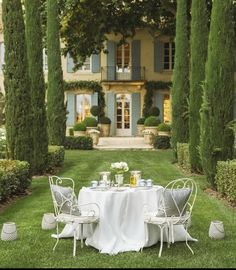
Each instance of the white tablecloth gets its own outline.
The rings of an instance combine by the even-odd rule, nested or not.
[[[160,238],[158,226],[144,223],[143,208],[145,204],[149,206],[149,210],[155,211],[158,206],[160,200],[163,187],[159,186],[155,186],[151,188],[128,188],[122,191],[116,191],[115,189],[111,189],[103,191],[84,187],[79,191],[78,204],[97,203],[100,209],[100,218],[99,222],[96,226],[92,225],[85,225],[84,235],[86,239],[85,243],[99,250],[101,253],[116,254],[120,252],[131,251],[138,251],[143,247],[147,247],[156,244]],[[197,241],[187,233],[182,225],[174,226],[174,235],[175,241],[185,241],[186,233],[188,240]],[[65,237],[72,236],[72,228],[67,224],[59,237]],[[151,205],[154,209],[150,209]]]

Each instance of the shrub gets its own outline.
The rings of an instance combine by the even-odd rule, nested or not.
[[[69,136],[74,136],[74,129],[73,128],[69,128]]]
[[[97,124],[97,120],[93,117],[85,117],[85,120],[84,118],[83,122],[86,126],[87,127],[96,127],[98,123]]]
[[[75,137],[69,136],[68,138],[68,135],[65,139],[65,141],[64,145],[65,149],[76,149],[85,150],[89,150],[93,149],[93,141],[91,137],[85,136]]]
[[[144,125],[145,119],[146,118],[142,117],[138,119],[137,124],[140,125]]]
[[[179,166],[186,170],[190,171],[190,167],[189,154],[189,144],[187,143],[177,143],[177,157]]]
[[[54,172],[56,168],[61,167],[63,166],[64,160],[65,151],[64,146],[51,146],[51,144],[48,148],[47,169],[46,167],[46,171],[49,172]]]
[[[94,116],[100,116],[101,112],[101,108],[99,106],[95,105],[93,105],[90,110],[91,114]]]
[[[86,131],[86,124],[82,122],[80,123],[76,123],[73,128],[74,131]]]
[[[170,147],[170,137],[166,136],[154,136],[153,141],[153,145],[155,149],[169,149]]]
[[[165,123],[160,123],[157,128],[158,131],[163,131],[170,132],[171,130],[171,126],[169,124]]]
[[[153,106],[153,107],[150,108],[148,112],[149,116],[156,116],[156,117],[160,115],[160,111],[158,107]]]
[[[8,160],[4,159],[6,160],[0,160],[0,201],[3,201],[13,196],[14,195],[21,194],[25,193],[26,190],[29,186],[31,182],[30,171],[29,167],[30,169],[29,163],[25,161],[13,160]]]
[[[217,162],[216,173],[215,181],[217,189],[220,192],[232,203],[236,203],[236,159],[232,160],[226,161],[219,161]]]
[[[111,121],[109,117],[104,116],[99,119],[99,123],[104,124],[111,124]]]
[[[3,158],[7,157],[6,156],[6,139],[5,130],[4,128],[0,128],[0,159]]]
[[[144,126],[158,126],[160,123],[161,122],[160,119],[156,118],[158,117],[152,116],[150,116],[146,118],[144,124]]]

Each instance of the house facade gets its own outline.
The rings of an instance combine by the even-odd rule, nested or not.
[[[137,120],[142,117],[142,113],[146,91],[145,84],[148,81],[157,81],[167,83],[171,81],[172,72],[174,65],[174,56],[175,46],[169,37],[164,36],[154,41],[152,37],[146,29],[138,30],[136,34],[132,39],[127,39],[126,43],[119,46],[118,43],[120,39],[120,35],[109,35],[106,44],[107,53],[100,52],[100,54],[91,56],[78,71],[73,72],[73,61],[69,56],[63,59],[63,70],[64,76],[67,81],[87,80],[94,80],[100,82],[105,96],[105,113],[111,120],[111,136],[137,136]],[[78,89],[77,92],[74,88],[72,91],[66,91],[67,109],[68,111],[67,126],[72,127],[77,121],[81,121],[84,117],[90,115],[89,109],[94,105],[98,105],[98,97],[97,93],[91,93],[91,91]],[[154,89],[153,106],[157,106],[160,111],[159,119],[167,123],[171,123],[170,88]]]
[[[160,36],[154,40],[147,29],[137,29],[136,34],[133,38],[129,38],[125,44],[119,45],[120,36],[111,34],[107,36],[108,40],[105,45],[108,53],[95,54],[88,57],[81,68],[75,72],[73,70],[74,65],[71,56],[62,57],[62,65],[64,80],[68,82],[81,81],[95,81],[101,84],[105,99],[105,115],[111,119],[111,136],[137,136],[137,121],[142,115],[146,91],[146,82],[159,82],[153,92],[153,106],[157,106],[160,111],[159,117],[162,122],[171,123],[171,96],[168,82],[171,82],[174,63],[175,43],[167,36]],[[67,129],[72,128],[74,124],[83,120],[86,116],[90,116],[90,108],[94,105],[98,105],[98,93],[84,87],[65,91],[65,98],[68,113],[67,118]],[[1,21],[0,26],[0,91],[4,91],[2,67],[4,63],[4,41]],[[44,52],[44,66],[45,78],[47,81],[47,57]],[[236,103],[235,101],[234,111],[236,116]],[[236,88],[236,72],[235,74],[235,90]]]

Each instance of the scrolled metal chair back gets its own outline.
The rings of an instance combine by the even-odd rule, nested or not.
[[[68,210],[68,214],[70,214],[75,210],[74,207],[78,206],[76,205],[75,204],[76,198],[74,190],[74,183],[73,179],[69,178],[63,178],[56,176],[49,176],[49,180],[50,188],[54,206],[55,214],[58,215],[65,209],[65,206]],[[71,192],[66,196],[60,191],[60,187],[62,187],[71,188]],[[54,188],[59,186],[59,189]]]
[[[163,191],[163,202],[165,214],[166,216],[170,216],[167,212],[167,205],[170,207],[171,204],[173,210],[173,204],[175,209],[174,209],[177,214],[172,215],[175,216],[183,217],[187,211],[190,216],[196,199],[197,193],[197,186],[194,180],[190,178],[181,178],[172,181],[167,184]],[[168,204],[167,200],[169,200]]]

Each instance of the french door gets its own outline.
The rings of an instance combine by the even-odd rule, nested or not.
[[[119,136],[131,136],[131,94],[117,94],[116,97],[116,135]]]

